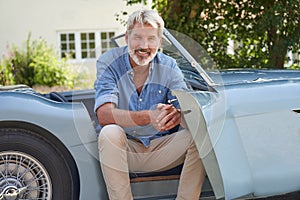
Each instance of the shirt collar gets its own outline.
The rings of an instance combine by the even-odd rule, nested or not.
[[[129,59],[129,53],[128,55],[128,61],[130,68],[128,69],[127,73],[132,79],[134,75],[134,72],[130,64]],[[153,62],[155,61],[152,60],[149,67],[149,74],[148,76],[149,78],[153,70]]]

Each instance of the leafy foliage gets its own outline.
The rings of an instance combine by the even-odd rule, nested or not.
[[[65,86],[72,87],[74,83],[74,76],[71,75],[68,70],[68,65],[66,60],[61,60],[56,53],[54,48],[48,45],[44,39],[40,39],[31,41],[30,38],[30,33],[26,42],[25,50],[14,45],[11,49],[8,45],[7,51],[2,58],[0,64],[0,85],[25,84],[29,86],[39,85],[56,86]]]
[[[297,51],[300,47],[300,39],[299,35],[300,29],[300,0],[243,0],[239,1],[225,0],[153,0],[153,7],[160,12],[166,23],[166,27],[186,34],[198,42],[207,50],[217,63],[220,68],[236,67],[271,68],[283,68],[286,57],[287,50]],[[228,44],[229,39],[235,41],[231,50],[235,53],[228,54]],[[146,0],[127,0],[129,4],[141,2],[146,3]]]

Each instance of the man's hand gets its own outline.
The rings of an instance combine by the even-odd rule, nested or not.
[[[153,127],[159,131],[162,131],[169,130],[173,128],[177,125],[181,123],[181,114],[173,105],[165,104],[158,104],[156,109],[155,110],[151,110],[150,113],[151,123]]]

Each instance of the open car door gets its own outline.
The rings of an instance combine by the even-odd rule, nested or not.
[[[243,197],[252,197],[253,189],[253,182],[251,176],[251,172],[244,149],[237,131],[235,130],[236,126],[230,123],[230,120],[225,123],[218,124],[224,116],[222,116],[222,110],[216,109],[219,111],[218,115],[213,116],[207,112],[214,106],[219,107],[212,104],[217,104],[222,101],[218,94],[211,94],[209,98],[217,98],[214,100],[210,101],[210,105],[201,105],[201,101],[203,98],[199,97],[199,92],[183,91],[173,91],[179,102],[181,107],[181,111],[186,125],[193,137],[201,158],[216,198],[217,199],[223,198],[228,199],[233,199]],[[226,132],[229,134],[219,134],[221,129]]]
[[[201,110],[198,102],[192,95],[187,92],[183,91],[173,91],[174,95],[176,96],[179,101],[181,107],[181,111],[184,118],[186,124],[189,130],[192,135],[201,158],[206,171],[208,177],[212,186],[215,196],[218,199],[224,197],[224,187],[222,178],[219,167],[213,147],[212,142],[209,136],[206,124],[206,121]]]

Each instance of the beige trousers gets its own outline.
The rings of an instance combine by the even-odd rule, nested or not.
[[[126,135],[121,127],[117,125],[106,125],[101,131],[98,140],[99,155],[102,172],[105,180],[110,200],[132,200],[133,198],[130,185],[129,172],[156,172],[170,169],[184,163],[179,182],[177,200],[198,200],[200,195],[205,176],[205,171],[190,133],[186,130],[182,130],[173,134],[152,140],[149,148],[136,141],[127,139]]]

